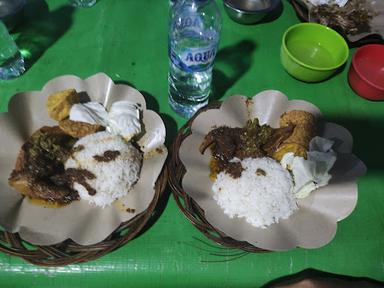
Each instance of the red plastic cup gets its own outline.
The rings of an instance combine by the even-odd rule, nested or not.
[[[361,47],[357,50],[352,59],[352,63],[350,68],[348,77],[350,86],[359,96],[372,100],[384,100],[384,45],[378,44],[370,44]]]

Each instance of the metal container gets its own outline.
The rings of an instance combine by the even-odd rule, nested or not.
[[[224,6],[227,13],[232,20],[241,24],[253,24],[261,21],[264,17],[270,13],[277,7],[281,0],[223,0]]]

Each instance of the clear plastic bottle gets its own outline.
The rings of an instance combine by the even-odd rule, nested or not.
[[[0,22],[0,79],[5,80],[14,78],[20,76],[25,70],[24,60],[15,42],[11,36],[8,32],[7,28],[1,20]]]
[[[173,110],[184,117],[189,118],[200,108],[207,104],[211,88],[213,63],[217,50],[219,41],[221,26],[221,16],[215,0],[178,0],[172,8],[171,13],[169,36],[169,48],[170,68],[168,77],[169,91],[169,103]]]

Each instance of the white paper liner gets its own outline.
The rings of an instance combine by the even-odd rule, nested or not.
[[[61,76],[50,81],[45,85],[41,92],[24,92],[15,95],[10,101],[7,113],[0,114],[0,137],[2,141],[0,148],[0,224],[9,232],[19,232],[21,238],[35,245],[50,245],[59,243],[69,238],[81,245],[90,245],[100,242],[110,235],[122,222],[126,222],[147,209],[155,194],[155,183],[161,171],[167,156],[167,150],[164,145],[166,129],[162,120],[155,112],[146,109],[145,99],[139,91],[127,85],[117,85],[105,74],[99,73],[84,80],[72,75]],[[127,195],[105,209],[90,206],[87,201],[75,201],[66,206],[58,208],[49,208],[31,203],[8,185],[8,178],[15,165],[16,159],[22,144],[28,139],[33,132],[45,125],[58,125],[55,121],[49,118],[46,108],[46,100],[51,93],[70,88],[74,88],[79,92],[86,92],[92,101],[97,101],[108,107],[115,101],[124,100],[140,103],[143,113],[143,127],[145,132],[138,141],[144,153],[144,158],[139,180]],[[127,208],[134,209],[134,213],[127,212]]]
[[[278,127],[278,121],[281,114],[290,110],[305,110],[315,115],[321,122],[321,114],[318,108],[308,102],[300,100],[290,100],[279,91],[269,90],[258,94],[251,99],[238,95],[227,98],[222,104],[220,109],[212,109],[199,114],[192,124],[191,128],[192,134],[183,141],[179,151],[179,157],[187,169],[182,184],[183,188],[197,203],[204,210],[206,219],[216,228],[232,238],[241,241],[246,241],[257,247],[270,250],[288,250],[296,247],[311,248],[318,248],[330,242],[336,233],[337,222],[348,216],[353,210],[357,201],[357,188],[356,179],[365,173],[366,169],[364,164],[355,156],[351,154],[352,148],[352,136],[346,129],[333,123],[325,122],[319,132],[320,136],[336,140],[335,150],[339,154],[335,165],[331,170],[332,179],[328,185],[313,192],[308,197],[298,201],[299,210],[287,219],[272,225],[265,229],[253,227],[242,218],[230,218],[226,215],[213,198],[212,186],[213,182],[209,179],[210,170],[209,163],[211,156],[210,148],[202,155],[199,151],[199,147],[208,132],[217,126],[243,127],[248,119],[258,117],[261,124],[266,123],[273,127]]]

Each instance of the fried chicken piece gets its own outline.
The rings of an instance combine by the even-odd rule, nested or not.
[[[46,104],[48,113],[51,118],[57,121],[63,120],[69,116],[70,110],[73,104],[79,103],[81,100],[75,89],[69,89],[60,91],[49,96]]]
[[[69,119],[66,119],[59,121],[59,126],[63,131],[71,136],[76,138],[80,138],[85,136],[91,134],[101,131],[102,131],[106,128],[102,126],[97,124],[84,123],[86,122],[73,121]]]
[[[307,149],[299,144],[293,143],[287,143],[282,145],[281,145],[278,150],[274,153],[273,154],[273,158],[278,161],[281,161],[283,157],[285,154],[290,152],[294,153],[295,156],[298,156],[306,158],[307,156]]]
[[[310,113],[305,111],[299,110],[293,110],[283,114],[280,119],[280,123],[281,129],[285,129],[292,126],[293,129],[289,137],[286,137],[283,142],[278,143],[279,145],[274,147],[274,149],[268,151],[270,156],[274,158],[275,160],[280,161],[286,153],[293,152],[296,156],[300,156],[306,158],[307,152],[311,139],[315,136],[316,130],[316,120],[314,116]]]
[[[293,110],[283,114],[280,119],[280,126],[285,127],[289,125],[294,125],[295,127],[292,134],[283,143],[295,143],[300,145],[308,149],[309,143],[311,139],[315,136],[316,130],[316,120],[314,116],[310,113],[305,111],[299,110]]]

